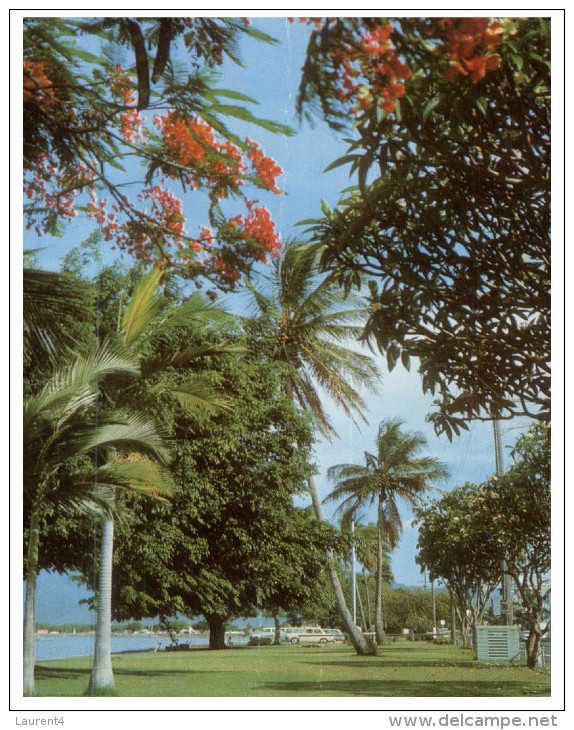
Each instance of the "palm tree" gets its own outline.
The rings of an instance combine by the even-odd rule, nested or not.
[[[377,454],[365,453],[365,465],[341,464],[331,467],[328,471],[328,477],[336,486],[326,500],[341,501],[336,512],[342,513],[347,521],[354,514],[370,506],[376,506],[378,532],[377,539],[377,581],[375,601],[375,628],[377,644],[384,641],[384,631],[382,611],[383,549],[385,541],[392,550],[397,546],[402,527],[402,523],[399,511],[399,502],[403,501],[411,505],[416,505],[422,492],[429,489],[432,481],[446,477],[448,472],[437,458],[417,455],[421,448],[426,445],[426,439],[421,435],[401,432],[402,421],[396,420],[385,420],[380,423],[376,442]]]
[[[378,548],[378,525],[371,523],[364,525],[355,525],[354,533],[355,547],[357,557],[362,566],[363,582],[364,584],[367,608],[367,627],[370,632],[372,624],[371,604],[369,590],[369,583],[366,575],[366,571],[377,576]],[[383,570],[383,580],[390,583],[393,579],[390,563],[389,546],[383,542],[383,558],[382,562]],[[344,514],[342,522],[342,527],[347,527],[347,523],[349,519],[358,519],[358,517],[350,514]]]
[[[260,287],[256,288],[253,283],[247,283],[255,309],[254,325],[259,327],[264,343],[270,343],[270,357],[289,366],[285,381],[285,391],[297,405],[309,413],[320,433],[329,437],[336,435],[322,401],[323,396],[330,398],[351,418],[357,415],[364,420],[366,404],[356,388],[365,387],[375,391],[380,375],[371,358],[347,346],[349,342],[356,342],[361,334],[365,311],[363,300],[353,294],[347,297],[331,277],[317,277],[320,249],[316,246],[293,241],[286,245],[282,257],[277,260],[269,278],[262,278]],[[329,553],[328,560],[330,577],[342,619],[356,651],[360,654],[373,654],[377,650],[362,635],[354,624],[346,603],[333,555]],[[324,520],[323,508],[314,481],[310,478],[308,486],[317,520]]]
[[[153,424],[129,412],[99,412],[97,423],[95,417],[99,399],[98,382],[110,374],[134,375],[138,366],[104,346],[90,355],[78,357],[72,364],[57,371],[38,393],[25,401],[23,418],[24,436],[24,453],[23,474],[24,502],[29,521],[29,529],[25,572],[26,582],[24,628],[24,694],[34,694],[34,663],[36,583],[39,561],[41,511],[49,504],[78,511],[106,509],[108,498],[104,485],[111,481],[125,487],[128,482],[144,491],[158,492],[163,486],[159,471],[150,459],[142,459],[139,475],[129,473],[112,455],[115,448],[128,448],[164,460],[167,454]],[[100,467],[86,467],[81,459],[96,452],[100,462]],[[93,483],[105,476],[106,480],[96,490]]]
[[[138,363],[142,379],[146,380],[172,367],[192,367],[207,355],[226,354],[240,350],[237,346],[225,343],[219,344],[191,345],[156,353],[149,346],[151,340],[167,336],[177,327],[203,326],[230,318],[221,306],[210,302],[198,293],[193,294],[186,302],[165,312],[165,301],[161,292],[162,272],[153,269],[141,278],[124,310],[120,311],[118,319],[117,345]],[[103,516],[97,608],[96,636],[89,690],[90,694],[106,694],[112,692],[115,685],[111,660],[112,567],[113,563],[114,519],[113,511],[107,511]],[[229,407],[228,399],[209,384],[205,377],[196,371],[169,392],[188,411],[210,415]],[[112,399],[126,397],[125,383],[114,384],[113,377],[108,384]],[[160,380],[153,388],[156,393],[166,391]]]

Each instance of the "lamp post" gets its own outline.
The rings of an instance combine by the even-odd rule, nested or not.
[[[437,632],[436,623],[436,606],[435,595],[434,580],[432,580],[431,583],[432,610],[432,615],[433,635],[433,639],[436,638]]]
[[[507,626],[513,626],[513,590],[511,577],[508,573],[506,560],[503,558],[501,565],[501,569],[503,581],[503,612],[505,616]],[[495,452],[496,476],[500,477],[504,474],[502,452],[501,429],[499,420],[493,420]]]

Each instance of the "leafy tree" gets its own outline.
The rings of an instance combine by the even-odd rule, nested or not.
[[[275,643],[280,643],[280,614],[286,611],[293,612],[313,598],[320,580],[325,578],[324,563],[324,555],[327,550],[333,550],[333,546],[340,548],[335,532],[326,524],[311,520],[306,509],[285,510],[280,530],[273,534],[267,535],[265,540],[260,543],[257,555],[259,567],[258,574],[266,577],[260,588],[260,606],[273,617],[275,624]]]
[[[379,426],[376,444],[377,450],[376,454],[365,452],[365,465],[344,464],[335,465],[328,470],[328,477],[336,486],[327,499],[333,501],[341,501],[338,510],[347,522],[365,508],[375,505],[377,513],[377,580],[375,614],[375,626],[377,642],[384,642],[384,630],[382,608],[382,588],[384,567],[383,554],[384,542],[392,548],[397,546],[402,525],[399,509],[399,501],[404,501],[411,505],[418,504],[421,494],[430,487],[431,482],[445,477],[447,473],[445,468],[437,458],[417,455],[427,441],[419,434],[408,434],[401,431],[401,421],[381,421]]]
[[[417,563],[429,572],[431,580],[442,579],[453,596],[458,617],[461,624],[464,644],[469,647],[471,641],[471,631],[474,626],[480,625],[492,594],[500,582],[502,557],[500,549],[492,538],[490,525],[493,515],[479,508],[483,499],[480,488],[470,483],[455,489],[418,511],[419,533]]]
[[[500,479],[493,478],[486,484],[482,486],[480,508],[490,519],[490,535],[500,557],[505,559],[508,572],[516,585],[520,598],[522,618],[528,631],[526,642],[527,665],[531,668],[538,666],[541,639],[550,629],[550,624],[544,620],[550,593],[551,543],[551,470],[550,431],[546,424],[540,423],[531,427],[527,433],[518,440],[512,453],[515,461],[510,470]]]
[[[239,63],[237,48],[240,37],[246,34],[268,43],[273,40],[240,18],[110,18],[86,19],[29,17],[24,19],[23,109],[24,133],[24,187],[26,224],[40,233],[60,234],[63,225],[82,212],[97,224],[107,242],[145,262],[152,260],[189,278],[210,280],[218,286],[233,290],[243,271],[277,253],[281,244],[268,210],[246,194],[249,186],[279,195],[276,179],[282,170],[253,140],[238,138],[227,125],[236,118],[276,133],[291,134],[291,129],[271,121],[258,119],[244,105],[255,101],[235,91],[218,87],[215,73],[225,57]],[[198,203],[205,200],[205,220],[192,230],[187,201],[177,195],[178,188],[186,195],[195,191]]]
[[[384,597],[386,630],[393,634],[401,634],[403,629],[407,628],[416,633],[427,633],[433,631],[433,599],[431,591],[424,589],[416,589],[404,587],[394,588],[386,585],[383,590]],[[450,598],[448,593],[443,590],[436,590],[434,594],[434,605],[437,623],[443,620],[450,625]]]
[[[256,312],[251,327],[257,347],[267,347],[269,357],[288,366],[285,391],[294,402],[311,416],[317,428],[322,434],[332,436],[335,432],[324,409],[320,393],[324,392],[351,417],[356,414],[363,418],[367,406],[357,389],[363,386],[376,391],[378,371],[370,357],[350,348],[348,344],[356,341],[360,328],[358,324],[365,315],[362,300],[357,297],[344,298],[340,289],[331,278],[317,276],[318,248],[292,241],[285,249],[281,258],[276,261],[270,277],[249,286]],[[357,652],[361,654],[373,653],[376,649],[368,644],[354,625],[343,594],[333,555],[328,555],[330,577],[343,622]],[[309,479],[308,486],[317,520],[324,521],[322,507],[314,481]]]
[[[551,543],[550,536],[551,495],[550,488],[550,448],[549,429],[546,424],[538,423],[519,439],[513,451],[515,462],[511,469],[500,478],[494,476],[481,486],[469,485],[455,490],[421,512],[418,562],[429,569],[431,577],[442,577],[455,597],[464,632],[468,627],[464,620],[467,609],[471,611],[475,625],[481,620],[489,597],[500,580],[500,568],[503,558],[520,594],[522,613],[529,632],[526,643],[528,667],[537,667],[541,639],[550,627],[542,625],[550,592]]]
[[[347,153],[329,166],[347,165],[357,184],[346,191],[334,211],[325,206],[323,220],[310,222],[314,238],[323,245],[322,263],[348,291],[356,287],[369,292],[370,310],[364,336],[385,353],[390,370],[400,360],[407,369],[414,357],[421,375],[423,391],[437,396],[437,410],[429,415],[439,433],[457,434],[473,419],[508,418],[521,413],[548,420],[550,397],[550,23],[546,18],[457,18],[331,18],[315,20],[318,27],[311,34],[299,95],[299,110],[310,114],[317,111],[337,130],[354,121],[355,132]]]
[[[325,527],[306,520],[292,504],[293,494],[302,491],[309,468],[310,433],[306,420],[281,393],[282,368],[261,358],[245,357],[213,360],[209,373],[214,383],[225,384],[226,395],[239,406],[211,419],[194,417],[176,406],[171,413],[164,408],[165,398],[158,399],[157,410],[172,422],[166,424],[173,436],[172,475],[178,488],[169,505],[140,504],[131,522],[119,526],[115,568],[118,578],[114,604],[117,617],[155,615],[203,615],[210,626],[210,649],[224,648],[225,625],[232,618],[264,609],[274,610],[309,593],[322,564],[323,551],[331,533]]]
[[[154,460],[166,460],[166,451],[153,423],[127,411],[107,411],[98,407],[98,381],[107,375],[120,373],[125,377],[138,372],[135,364],[108,349],[101,348],[88,356],[78,357],[72,364],[57,371],[39,392],[25,401],[23,421],[24,433],[24,507],[28,530],[25,572],[26,584],[24,630],[24,694],[34,694],[34,668],[35,600],[40,540],[40,521],[45,508],[101,511],[111,508],[109,490],[111,485],[157,494],[165,489],[164,479]],[[117,450],[127,448],[138,454],[138,464],[128,463],[113,453]],[[83,456],[90,456],[96,460],[86,464]]]

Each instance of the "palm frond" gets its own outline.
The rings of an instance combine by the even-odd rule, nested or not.
[[[166,332],[170,329],[177,327],[188,327],[200,325],[204,326],[209,325],[233,321],[236,317],[226,309],[224,303],[217,301],[213,302],[198,292],[194,292],[185,302],[170,310],[158,326],[157,332]]]
[[[137,339],[153,322],[161,308],[162,304],[161,298],[158,294],[162,273],[159,269],[154,268],[139,281],[121,317],[120,330],[120,336],[123,343],[127,346],[131,346]]]
[[[142,359],[141,366],[142,375],[144,378],[163,371],[169,367],[183,367],[200,366],[203,359],[210,356],[216,356],[236,354],[243,354],[248,350],[245,346],[234,343],[227,343],[209,343],[187,347],[172,353],[161,354]]]
[[[77,433],[77,442],[87,451],[96,448],[111,447],[119,449],[140,451],[150,455],[167,464],[171,459],[171,455],[164,443],[163,435],[159,432],[155,423],[140,414],[126,411],[117,411],[106,415],[106,422],[94,428],[90,434],[88,429],[85,435]]]
[[[79,281],[66,274],[35,269],[25,268],[23,272],[23,314],[24,338],[33,353],[38,348],[45,350],[52,357],[59,351],[74,347],[75,341],[68,334],[66,328],[61,326],[63,319],[77,317],[88,311],[91,305],[91,290],[85,282]]]
[[[232,399],[224,394],[221,390],[217,388],[204,376],[198,375],[178,385],[170,391],[173,396],[188,413],[194,416],[213,416],[232,409],[233,405]]]
[[[59,369],[36,395],[26,400],[24,404],[24,430],[33,428],[33,421],[45,413],[60,419],[66,413],[77,412],[92,405],[96,396],[94,387],[100,379],[110,374],[136,375],[139,371],[138,367],[133,361],[104,344],[86,356],[79,356],[69,365]]]

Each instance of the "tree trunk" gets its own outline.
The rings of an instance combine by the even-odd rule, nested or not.
[[[274,644],[279,645],[280,643],[280,633],[279,616],[279,612],[275,611],[273,616],[274,620],[275,632]]]
[[[356,652],[360,655],[377,655],[377,646],[360,632],[353,622],[352,616],[347,606],[340,580],[337,570],[334,557],[331,551],[328,551],[327,558],[329,574],[340,615],[347,633]],[[322,507],[313,478],[308,478],[308,486],[316,517],[320,521],[324,521],[324,516]]]
[[[380,645],[384,643],[386,637],[385,634],[383,619],[382,598],[383,557],[383,553],[382,536],[379,528],[377,543],[377,566],[376,585],[375,608],[375,626],[376,642]]]
[[[364,568],[363,569],[363,576],[365,587],[366,598],[367,614],[367,626],[368,632],[372,630],[371,602],[370,597],[369,587],[368,580]]]
[[[225,649],[225,621],[221,616],[214,614],[205,615],[205,617],[209,625],[209,649],[214,650]]]
[[[356,594],[360,612],[361,618],[361,623],[363,631],[367,631],[367,626],[365,616],[362,599],[360,594],[359,585],[355,583]]]
[[[540,616],[535,616],[534,619],[529,622],[529,633],[526,642],[526,661],[528,669],[533,669],[539,666],[539,662],[540,650],[541,646],[542,632],[540,628]]]
[[[111,621],[112,577],[114,533],[114,521],[112,515],[104,516],[101,549],[99,582],[97,600],[97,613],[94,657],[88,693],[92,696],[103,694],[112,694],[115,687],[111,657]]]
[[[27,553],[25,603],[24,614],[23,641],[23,690],[24,696],[33,696],[35,689],[35,681],[34,674],[35,670],[36,590],[39,547],[39,513],[37,508],[33,508],[31,513]]]

